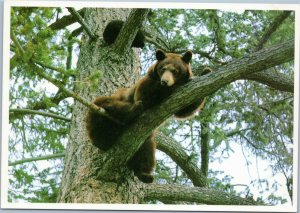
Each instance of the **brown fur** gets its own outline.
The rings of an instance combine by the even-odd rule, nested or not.
[[[205,99],[201,99],[182,109],[176,113],[175,114],[176,117],[180,119],[186,119],[192,117],[196,112],[200,111],[204,108],[206,99],[204,98]],[[208,74],[213,71],[209,67],[205,67],[202,72],[201,75],[202,76]]]
[[[142,181],[146,183],[150,183],[153,182],[153,177],[152,173],[154,170],[156,163],[155,156],[156,144],[154,140],[154,135],[155,137],[154,130],[149,137],[148,135],[148,137],[140,148],[135,154],[128,164],[131,169],[133,170],[135,175]]]
[[[87,117],[87,129],[91,140],[94,145],[103,150],[109,149],[126,128],[128,124],[141,114],[143,110],[145,110],[160,103],[164,99],[169,96],[175,87],[186,83],[190,80],[192,73],[189,63],[192,57],[192,53],[188,50],[183,56],[172,53],[165,53],[161,50],[157,50],[156,54],[157,62],[148,69],[148,74],[130,88],[124,88],[119,90],[111,96],[101,97],[96,98],[94,102],[97,106],[104,108],[109,115],[119,120],[122,120],[125,125],[121,125],[114,122],[105,117],[99,115],[93,111],[89,111]],[[156,144],[154,140],[155,133],[153,131],[128,164],[138,178],[145,183],[149,183],[153,181],[153,177],[152,173],[155,167],[155,154]],[[174,115],[181,117],[189,116],[195,112],[203,101],[201,100],[181,110]]]

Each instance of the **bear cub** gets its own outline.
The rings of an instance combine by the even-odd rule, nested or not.
[[[111,116],[122,121],[124,125],[115,122],[90,110],[87,115],[86,120],[88,134],[92,144],[104,151],[110,148],[127,127],[129,123],[133,121],[145,110],[158,104],[164,99],[168,97],[176,86],[185,84],[192,78],[192,71],[189,63],[192,58],[192,52],[188,51],[182,55],[171,53],[166,53],[161,50],[156,50],[156,63],[149,68],[147,74],[134,85],[130,88],[122,88],[110,96],[104,96],[98,97],[93,101],[96,105],[104,109]],[[148,183],[154,182],[152,173],[156,165],[155,154],[156,144],[154,140],[155,132],[153,131],[148,137],[140,148],[135,154],[128,164],[129,168],[133,170],[135,175],[143,182]],[[203,104],[204,100],[199,100],[182,109],[175,114],[176,117],[185,118],[194,114]]]
[[[109,22],[105,28],[103,34],[103,38],[105,42],[109,45],[113,44],[115,41],[124,23],[124,21],[118,20],[114,20],[110,22]],[[139,30],[131,46],[132,47],[143,48],[145,44],[145,39],[144,32],[141,30]]]

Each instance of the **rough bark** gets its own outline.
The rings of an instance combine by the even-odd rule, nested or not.
[[[232,194],[230,194],[217,190],[201,187],[190,187],[186,186],[174,185],[162,184],[164,185],[156,184],[149,184],[143,186],[142,190],[144,191],[144,195],[146,199],[156,199],[170,202],[171,201],[181,201],[194,202],[202,204],[219,205],[256,205],[259,204],[252,199],[250,198],[241,198]]]
[[[114,48],[116,52],[120,55],[125,53],[130,47],[138,31],[142,26],[143,23],[146,18],[149,11],[149,9],[133,9],[125,24],[123,26],[114,44]]]
[[[208,132],[209,125],[207,121],[203,121],[205,122],[201,122],[201,133],[200,137],[201,139],[200,144],[201,142],[201,173],[203,176],[207,178],[208,174],[209,158],[209,130]]]
[[[294,83],[293,79],[284,74],[280,73],[273,68],[271,68],[262,72],[250,74],[251,75],[246,75],[244,79],[257,81],[258,82],[266,85],[277,90],[294,93]]]
[[[285,74],[279,73],[275,68],[271,68],[269,69],[263,70],[259,72],[252,73],[241,77],[240,79],[243,80],[252,80],[268,86],[274,89],[281,91],[287,92],[294,93],[294,79]],[[200,66],[192,69],[195,76],[200,76],[205,66]],[[210,67],[214,70],[216,69],[212,67]]]
[[[74,106],[69,141],[66,151],[65,163],[65,167],[62,180],[61,192],[57,202],[86,203],[138,203],[140,195],[138,188],[139,183],[133,178],[133,174],[125,167],[121,168],[117,173],[112,173],[106,169],[107,175],[112,177],[108,180],[95,176],[95,171],[99,169],[103,171],[102,166],[99,162],[105,155],[88,142],[84,121],[87,108],[81,104],[75,101]],[[117,88],[130,86],[138,79],[140,70],[139,51],[136,49],[131,49],[122,55],[118,55],[113,52],[110,46],[104,45],[102,38],[102,33],[107,23],[113,19],[126,20],[130,12],[130,9],[88,9],[86,13],[85,20],[95,34],[99,39],[92,41],[84,33],[78,64],[78,68],[81,72],[77,78],[79,81],[84,79],[94,71],[99,70],[103,73],[100,84],[97,91],[92,91],[90,87],[76,88],[74,92],[79,94],[82,97],[90,101],[100,95],[109,95],[114,92]]]

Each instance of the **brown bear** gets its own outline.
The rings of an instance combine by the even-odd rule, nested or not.
[[[156,50],[156,56],[157,62],[148,69],[148,74],[130,88],[124,88],[119,90],[111,96],[105,96],[96,98],[94,103],[105,110],[111,116],[122,121],[124,125],[116,123],[106,117],[102,116],[91,110],[88,113],[86,121],[89,136],[93,144],[104,151],[110,148],[126,128],[130,122],[134,120],[145,110],[160,103],[164,99],[170,95],[175,87],[186,83],[192,78],[192,71],[189,63],[192,57],[192,52],[188,51],[182,56],[178,54],[170,53],[166,53],[161,50]],[[139,179],[145,183],[149,183],[153,182],[153,177],[152,173],[155,167],[155,154],[156,144],[153,138],[155,134],[153,131],[130,161],[128,165]],[[203,105],[203,100],[200,100],[176,112],[174,116],[181,118],[189,117]]]

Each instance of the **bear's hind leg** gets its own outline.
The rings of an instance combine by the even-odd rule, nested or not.
[[[154,140],[153,141],[154,133],[152,133],[146,140],[142,146],[140,148],[135,154],[128,164],[130,169],[131,168],[134,172],[135,176],[137,176],[142,182],[147,183],[152,183],[154,179],[153,175],[152,173],[155,167],[156,162],[155,157],[156,144]]]

